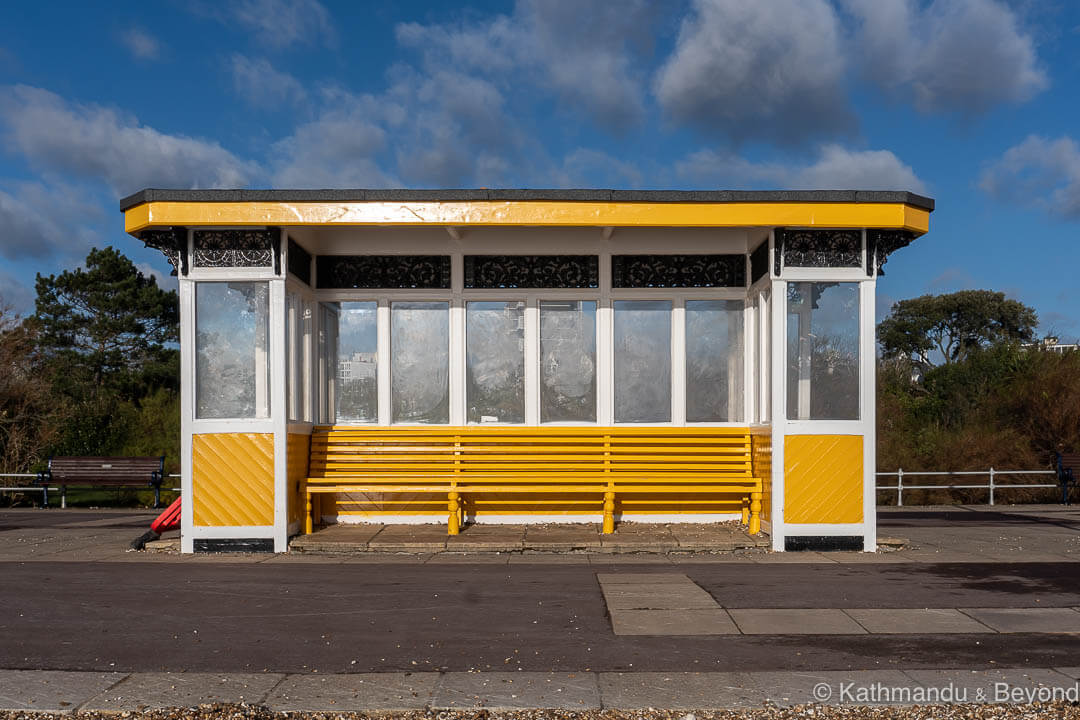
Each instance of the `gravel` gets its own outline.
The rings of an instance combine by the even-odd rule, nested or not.
[[[187,708],[165,708],[139,712],[58,714],[29,711],[0,711],[0,720],[118,720],[353,720],[524,720],[856,720],[1024,720],[1029,719],[1080,720],[1080,704],[1056,702],[1021,705],[999,704],[973,704],[914,706],[825,706],[813,704],[784,708],[770,707],[748,710],[686,712],[657,709],[630,711],[607,710],[580,712],[553,710],[490,711],[482,709],[473,710],[346,713],[273,712],[261,706],[216,704]]]

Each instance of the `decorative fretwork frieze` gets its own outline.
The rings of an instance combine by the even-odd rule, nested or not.
[[[345,289],[354,288],[377,289],[449,289],[451,281],[451,267],[450,256],[440,255],[319,255],[316,259],[316,282],[319,289]]]
[[[467,255],[464,259],[464,288],[469,289],[530,288],[597,288],[599,284],[599,261],[596,255]]]
[[[783,266],[790,267],[830,268],[862,267],[862,235],[860,230],[842,229],[827,229],[797,230],[786,229],[777,231],[777,236],[782,238]]]
[[[287,267],[289,272],[309,286],[311,285],[311,255],[291,238],[288,238]]]
[[[713,254],[705,255],[612,255],[612,285],[616,288],[690,288],[713,287],[744,287],[746,283],[746,256],[742,254]]]
[[[188,272],[187,241],[187,229],[183,227],[173,227],[168,229],[148,230],[142,232],[139,236],[146,246],[161,251],[173,268],[171,275],[176,276],[180,274],[187,276]]]
[[[878,276],[884,276],[883,267],[891,253],[910,244],[915,237],[914,233],[903,230],[870,229],[868,233],[867,262],[867,275],[873,275],[875,268]]]
[[[195,230],[193,237],[193,263],[194,267],[215,268],[244,267],[275,267],[275,272],[279,271],[276,242],[279,241],[279,231],[266,229],[264,230]]]

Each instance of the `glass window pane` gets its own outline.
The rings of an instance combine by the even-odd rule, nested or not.
[[[859,283],[822,283],[800,282],[788,284],[787,311],[788,322],[787,373],[787,396],[788,418],[802,420],[859,420]]]
[[[336,422],[341,424],[364,423],[376,423],[378,418],[377,361],[377,302],[342,302],[337,317],[338,328],[337,339],[337,361],[335,395],[336,403]]]
[[[743,420],[743,302],[736,300],[711,300],[693,301],[687,300],[685,310],[686,338],[686,421],[691,422],[734,422]]]
[[[449,306],[447,302],[393,302],[391,306],[391,389],[392,423],[445,424],[449,422]]]
[[[617,423],[671,422],[671,301],[638,301],[614,301],[614,418]]]
[[[227,283],[216,282],[196,284],[196,418],[269,418],[269,295],[267,282],[243,282]]]
[[[540,304],[540,422],[596,422],[596,301],[545,301]]]
[[[524,423],[524,302],[466,302],[466,383],[467,421],[471,423]]]

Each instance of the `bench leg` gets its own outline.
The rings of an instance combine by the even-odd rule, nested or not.
[[[451,491],[448,495],[448,535],[458,535],[460,530],[459,497],[459,493]]]
[[[312,493],[305,493],[305,508],[304,531],[305,534],[311,534],[313,531],[313,510]]]
[[[752,492],[750,495],[750,515],[748,527],[749,534],[754,535],[760,533],[760,517],[762,492]]]
[[[62,485],[61,488],[61,506],[60,504],[61,509],[66,509],[66,485]]]
[[[741,513],[741,519],[740,524],[744,526],[749,526],[750,515],[749,502],[747,498],[743,498],[742,502]]]
[[[615,505],[615,492],[604,492],[603,516],[602,529],[603,534],[613,534],[615,529],[614,515]]]

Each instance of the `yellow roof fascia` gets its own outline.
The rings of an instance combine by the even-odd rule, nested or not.
[[[282,202],[262,201],[240,202],[196,202],[156,201],[144,203],[125,210],[125,231],[132,234],[155,227],[186,226],[527,226],[554,227],[597,226],[628,227],[807,227],[904,229],[921,235],[928,231],[930,211],[904,203],[834,202],[594,202],[572,201],[484,201],[427,201],[411,202],[368,201]]]

